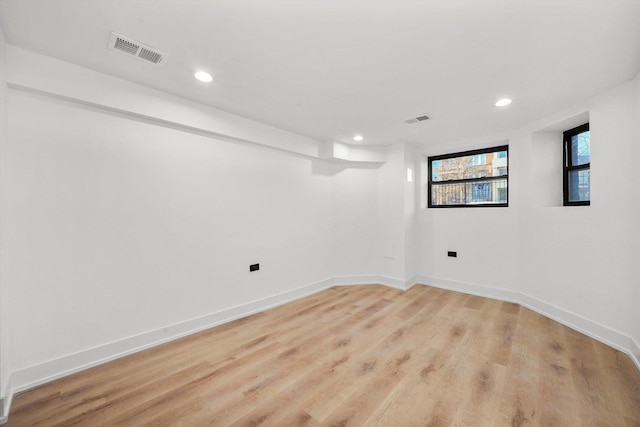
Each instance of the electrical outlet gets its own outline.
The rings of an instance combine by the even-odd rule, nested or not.
[[[448,251],[448,257],[457,257],[457,251]]]
[[[259,270],[260,268],[259,264],[251,264],[249,268],[250,273],[251,272]]]

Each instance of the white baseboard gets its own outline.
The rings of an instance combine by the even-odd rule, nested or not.
[[[0,403],[0,425],[7,421],[13,396],[19,392],[124,356],[149,348],[237,319],[278,306],[338,285],[354,285],[379,284],[406,291],[417,283],[485,297],[517,303],[570,327],[628,354],[640,371],[640,346],[630,337],[612,329],[525,294],[508,290],[420,275],[405,280],[377,275],[333,277],[272,296],[240,305],[201,317],[106,344],[12,372],[9,378],[8,384]]]
[[[266,298],[240,305],[201,317],[151,331],[82,351],[15,371],[10,374],[9,383],[4,394],[0,424],[4,424],[7,420],[13,396],[17,393],[57,379],[110,361],[152,347],[225,323],[290,302],[321,291],[334,285],[333,279],[327,279]]]
[[[16,393],[97,365],[155,346],[231,321],[287,303],[323,290],[333,286],[333,279],[327,279],[265,298],[219,311],[202,317],[193,319],[109,343],[15,371],[11,374],[10,379],[12,385],[11,392]]]
[[[8,409],[6,410],[4,409],[9,407],[6,403],[5,405],[5,400],[4,398],[0,398],[0,424],[3,424],[7,422],[8,418]]]
[[[362,275],[358,276],[339,276],[330,278],[331,286],[354,285],[363,285],[378,284],[380,276],[374,275]]]
[[[385,276],[378,276],[378,281],[376,282],[386,286],[404,291],[407,290],[406,281],[404,280],[399,279]]]
[[[415,278],[404,280],[375,275],[333,277],[269,297],[243,304],[198,318],[154,330],[85,350],[15,371],[10,374],[9,381],[3,400],[4,413],[0,417],[0,424],[6,422],[13,395],[20,392],[54,380],[113,360],[149,348],[240,318],[284,304],[321,291],[336,285],[380,284],[403,290],[407,289],[415,283]]]
[[[7,423],[9,414],[12,401],[14,394],[11,381],[11,377],[10,375],[5,390],[0,390],[2,392],[2,398],[0,398],[0,425]]]
[[[332,286],[341,285],[356,285],[379,284],[405,291],[409,289],[417,283],[417,276],[414,276],[406,280],[399,279],[386,276],[376,275],[364,275],[362,276],[342,276],[334,277],[331,279]]]
[[[569,311],[548,303],[526,294],[520,293],[520,304],[558,322],[628,354],[630,354],[629,344],[631,340],[629,336],[599,323],[585,318]]]
[[[519,302],[518,299],[519,293],[514,291],[468,283],[450,280],[441,278],[418,275],[417,278],[419,283],[444,289],[465,293],[473,295],[511,302]]]
[[[633,338],[629,341],[631,341],[630,346],[631,346],[630,351],[630,355],[632,360],[640,372],[640,346]]]
[[[479,296],[517,303],[538,313],[586,335],[629,355],[636,366],[640,371],[640,349],[633,339],[629,336],[616,330],[531,296],[520,292],[455,281],[434,277],[418,275],[419,283],[432,286]]]

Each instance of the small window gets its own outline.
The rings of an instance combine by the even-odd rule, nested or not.
[[[564,206],[590,205],[590,138],[589,123],[564,132],[564,154],[563,158],[564,164],[563,182],[564,186]]]
[[[485,149],[428,157],[428,172],[429,176],[428,185],[428,207],[473,207],[508,206],[508,146],[499,146]]]

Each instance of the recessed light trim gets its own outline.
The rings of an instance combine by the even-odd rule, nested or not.
[[[198,80],[202,82],[210,82],[213,80],[212,76],[208,73],[204,71],[199,71],[194,74],[194,77]]]
[[[363,140],[365,138],[361,135],[355,135],[353,138],[354,141],[358,141],[359,142]]]
[[[499,99],[495,104],[495,106],[499,107],[503,107],[508,105],[512,103],[512,100],[508,98],[501,98],[503,99]]]

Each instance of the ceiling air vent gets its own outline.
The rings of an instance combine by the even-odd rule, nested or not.
[[[429,120],[429,118],[427,115],[423,115],[421,116],[420,116],[406,120],[405,119],[405,123],[410,124],[417,123],[417,122]]]
[[[157,65],[160,65],[165,62],[168,56],[166,53],[161,52],[143,44],[123,36],[116,33],[112,32],[108,47],[115,50],[137,58],[146,62],[150,62]]]

